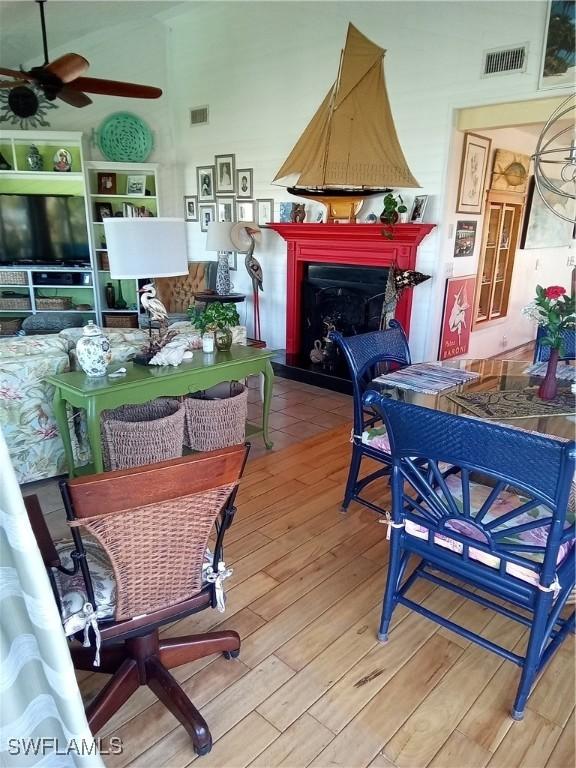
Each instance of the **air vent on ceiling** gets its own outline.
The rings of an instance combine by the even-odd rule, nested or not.
[[[483,74],[484,77],[499,74],[504,74],[518,72],[524,72],[526,68],[527,52],[527,45],[525,44],[512,48],[492,49],[484,53]]]
[[[200,125],[208,123],[208,106],[201,106],[199,107],[191,108],[190,113],[190,125]]]

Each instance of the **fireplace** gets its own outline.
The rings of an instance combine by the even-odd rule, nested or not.
[[[304,278],[301,284],[301,347],[297,364],[302,368],[337,376],[348,378],[347,366],[338,349],[327,337],[330,330],[337,330],[346,336],[380,329],[385,321],[385,308],[384,298],[389,269],[384,267],[323,264],[306,264]]]
[[[349,391],[350,385],[342,376],[342,370],[313,369],[311,375],[310,366],[306,360],[316,340],[320,340],[318,318],[308,327],[304,320],[304,300],[310,300],[311,282],[322,280],[337,282],[336,277],[342,277],[342,273],[320,271],[325,264],[334,267],[345,266],[351,270],[352,280],[345,278],[344,282],[358,283],[349,286],[338,297],[338,285],[324,285],[326,289],[335,288],[320,294],[324,306],[332,299],[347,297],[344,301],[351,310],[351,295],[357,295],[363,306],[357,310],[366,321],[362,326],[374,324],[381,311],[376,300],[380,287],[384,285],[388,269],[395,266],[401,269],[415,270],[417,248],[421,241],[433,228],[434,224],[400,224],[388,229],[391,238],[384,237],[382,224],[319,224],[275,223],[267,225],[287,240],[287,287],[286,348],[285,355],[275,368],[286,377],[310,382],[341,391]],[[400,321],[409,337],[413,288],[402,293],[396,308],[395,317]],[[377,281],[370,295],[361,292],[358,284],[368,274],[363,272],[360,281],[353,279],[361,275],[352,271],[361,267],[373,269],[369,279]],[[341,321],[348,323],[350,331],[361,332],[361,325],[355,316]]]

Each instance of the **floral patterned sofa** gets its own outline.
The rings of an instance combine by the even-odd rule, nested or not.
[[[0,338],[0,422],[19,483],[25,483],[50,478],[66,472],[64,450],[52,409],[54,390],[45,380],[47,376],[78,369],[74,346],[82,333],[82,328],[71,328],[56,334]],[[111,343],[111,365],[128,360],[136,354],[147,339],[147,333],[139,329],[103,329]],[[76,462],[80,465],[89,461],[90,455],[86,440],[83,416],[69,411],[69,418],[74,420],[74,427],[71,432]],[[240,326],[232,329],[234,343],[246,344],[246,329]],[[172,327],[180,333],[193,333],[195,329],[188,323],[176,323]]]

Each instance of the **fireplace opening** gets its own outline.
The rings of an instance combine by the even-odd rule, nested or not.
[[[337,348],[328,338],[329,331],[334,329],[346,336],[377,330],[384,326],[385,294],[389,268],[364,266],[321,264],[310,263],[306,267],[301,286],[301,347],[298,357],[299,367],[349,380],[348,366]]]

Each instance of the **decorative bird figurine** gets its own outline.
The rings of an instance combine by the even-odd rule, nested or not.
[[[255,240],[254,235],[257,234],[258,230],[254,230],[248,227],[244,227],[251,241],[245,257],[245,266],[249,275],[253,282],[253,290],[256,291],[258,290],[263,291],[263,271],[261,266],[257,259],[253,255],[255,244]]]
[[[168,314],[166,309],[162,302],[156,297],[156,289],[153,283],[146,283],[139,291],[141,295],[141,302],[143,307],[149,314],[151,320],[159,321],[160,323],[167,322]]]

